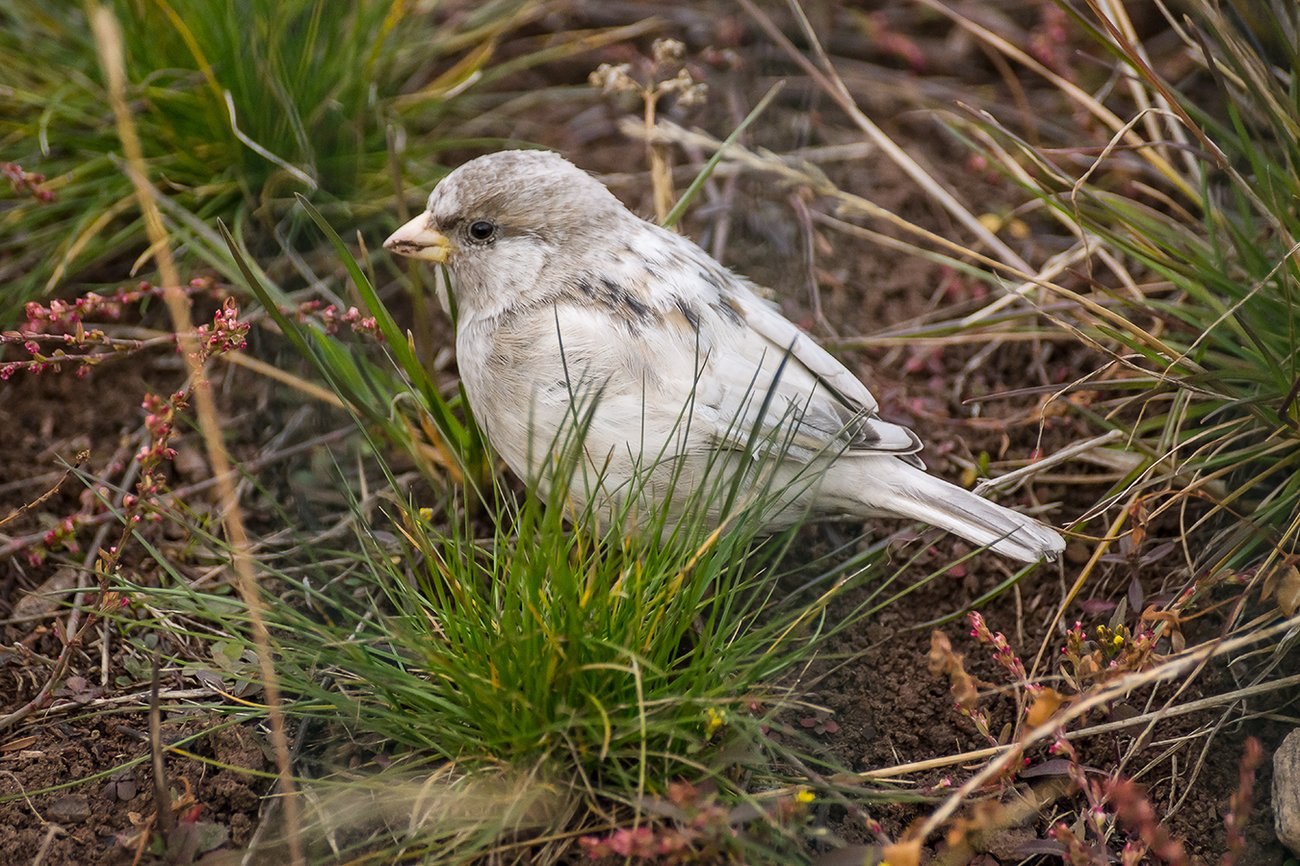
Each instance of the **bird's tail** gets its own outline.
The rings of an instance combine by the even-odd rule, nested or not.
[[[1047,525],[991,502],[891,456],[862,456],[853,462],[862,472],[839,472],[848,461],[841,458],[822,481],[822,493],[853,503],[844,510],[866,516],[886,515],[918,520],[956,534],[973,543],[1020,561],[1055,560],[1064,548],[1064,539]]]

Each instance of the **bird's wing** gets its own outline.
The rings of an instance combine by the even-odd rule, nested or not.
[[[729,273],[720,293],[719,303],[735,317],[730,335],[725,321],[717,323],[716,356],[709,359],[710,382],[701,382],[704,393],[715,398],[719,427],[718,439],[733,447],[754,447],[753,432],[764,450],[780,450],[787,456],[806,461],[821,454],[835,455],[843,451],[894,454],[920,466],[921,441],[907,428],[884,421],[878,414],[878,403],[865,385],[836,359]]]
[[[751,291],[731,293],[724,299],[744,320],[747,325],[774,347],[786,351],[842,403],[856,411],[874,414],[879,410],[879,403],[864,384],[828,352],[790,321]]]
[[[660,344],[646,354],[664,361],[647,375],[672,381],[670,404],[683,397],[690,401],[693,424],[705,419],[710,447],[753,449],[803,461],[847,451],[897,455],[918,466],[921,443],[909,429],[880,419],[877,402],[866,386],[836,359],[754,293],[747,282],[722,266],[684,237],[652,226],[637,234],[624,255],[613,255],[608,270],[576,280],[580,295],[633,326],[656,318],[679,325],[657,331]]]

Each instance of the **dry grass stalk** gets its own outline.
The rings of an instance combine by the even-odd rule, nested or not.
[[[87,5],[100,58],[109,86],[109,96],[130,175],[165,290],[164,297],[191,381],[199,427],[217,486],[238,589],[247,608],[254,641],[259,658],[284,809],[290,861],[295,866],[305,862],[299,837],[300,821],[290,752],[281,703],[281,692],[264,611],[230,461],[223,439],[220,417],[203,369],[198,363],[199,347],[186,295],[180,289],[182,282],[171,252],[171,244],[147,176],[142,148],[126,98],[126,70],[121,31],[114,14],[107,6]]]

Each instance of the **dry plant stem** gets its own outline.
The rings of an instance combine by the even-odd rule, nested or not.
[[[70,634],[79,632],[77,625],[85,600],[90,593],[88,576],[95,573],[95,564],[108,536],[111,524],[105,523],[99,526],[88,548],[77,582],[78,590],[73,600],[73,610],[69,617],[65,632]],[[110,651],[110,624],[107,619],[101,625],[100,639],[101,657],[101,685],[108,686]],[[140,463],[123,455],[128,468],[123,475],[120,487],[121,491],[129,490],[140,472]],[[113,512],[120,513],[126,495],[124,491],[115,495]],[[118,542],[118,549],[122,548],[128,536],[131,516],[127,514],[127,523]],[[147,434],[142,432],[140,445],[147,441]],[[114,457],[113,463],[118,463],[118,457]]]
[[[1127,675],[1066,707],[1048,721],[1029,731],[1017,742],[977,772],[957,789],[929,816],[915,834],[923,840],[940,828],[956,811],[964,800],[984,785],[1009,770],[1009,761],[1023,754],[1024,749],[1033,744],[1056,736],[1066,724],[1106,704],[1119,699],[1141,687],[1177,677],[1211,659],[1268,639],[1300,626],[1300,616],[1294,616],[1271,627],[1226,640],[1211,642],[1174,657],[1148,670]]]
[[[1026,274],[1033,272],[1026,262],[984,226],[975,216],[901,148],[858,108],[846,86],[835,70],[798,3],[790,0],[789,5],[825,70],[818,69],[751,0],[738,0],[774,43],[779,46],[827,93],[867,136],[889,156],[891,160],[1005,263]]]
[[[1032,681],[1037,678],[1051,639],[1069,607],[1099,564],[1114,540],[1118,539],[1121,529],[1130,516],[1131,507],[1142,495],[1136,491],[1130,500],[1119,512],[1106,534],[1099,542],[1067,593],[1061,600],[1054,615],[1047,625],[1044,636],[1029,672],[1029,677]]]
[[[1124,437],[1124,433],[1118,430],[1111,430],[1104,434],[1084,441],[1075,443],[1029,465],[997,477],[980,481],[972,491],[977,495],[984,496],[995,491],[1007,492],[1015,489],[1029,479],[1051,468],[1071,460],[1084,453],[1111,443]]]
[[[76,635],[68,636],[59,655],[55,660],[53,668],[45,683],[39,691],[31,700],[11,713],[0,718],[0,733],[18,723],[30,715],[47,700],[54,689],[62,680],[70,661],[74,648],[78,646],[82,631],[78,631]],[[94,621],[93,616],[87,625]]]
[[[42,711],[42,720],[58,713],[77,712],[109,708],[147,709],[151,696],[149,692],[137,692],[129,694],[95,699],[89,702],[79,702],[74,699],[52,705]],[[211,687],[159,691],[158,700],[176,701],[175,707],[181,709],[192,707],[201,699],[212,698],[217,694]],[[166,749],[174,751],[174,746]]]
[[[668,161],[664,144],[647,135],[646,144],[657,224],[663,225],[673,206],[672,173]],[[643,90],[642,96],[644,103],[644,127],[648,133],[654,129],[658,95],[651,85]]]
[[[314,383],[280,369],[259,359],[253,358],[238,352],[230,352],[215,356],[226,362],[243,367],[265,377],[289,386],[312,398],[339,409],[345,408],[345,404],[338,395]]]
[[[165,290],[164,296],[191,381],[199,426],[217,487],[237,585],[248,613],[252,637],[258,653],[283,803],[290,862],[296,866],[304,863],[300,831],[300,816],[281,701],[281,693],[257,579],[249,552],[250,545],[237,498],[231,464],[222,437],[221,426],[211,388],[200,363],[200,348],[165,228],[146,173],[143,152],[126,98],[126,75],[121,30],[111,9],[87,1],[87,9],[93,28],[99,55],[108,83],[109,96],[127,166]]]
[[[1072,336],[1054,331],[1028,330],[1021,331],[995,332],[986,330],[973,333],[910,337],[896,334],[855,336],[825,339],[828,346],[840,349],[917,348],[931,348],[975,344],[982,345],[996,339],[999,344],[1029,342],[1073,342]],[[993,394],[969,397],[963,401],[967,404],[1007,399],[1012,395],[1004,391]],[[1055,392],[1059,388],[1038,386],[1033,389],[1036,394],[1045,391]],[[1032,389],[1015,389],[1023,394]]]
[[[64,471],[52,470],[41,474],[6,482],[0,484],[0,497],[30,487],[53,484],[64,476]]]
[[[63,644],[58,655],[52,662],[46,682],[34,697],[22,706],[0,719],[0,732],[13,726],[44,705],[55,688],[61,683],[70,665],[74,652],[81,647],[83,638],[98,620],[97,611],[92,610],[83,624],[82,619],[88,583],[86,576],[94,571],[95,560],[107,537],[109,526],[106,521],[98,530],[88,549],[88,553],[78,574],[78,590],[73,599],[72,609],[63,628]],[[122,482],[123,489],[129,487],[139,469],[139,464],[131,460]],[[129,523],[123,533],[123,540],[130,531]],[[114,516],[114,511],[102,515],[106,518]],[[123,456],[119,453],[112,462]]]
[[[992,839],[998,832],[1025,824],[1053,803],[1069,793],[1070,783],[1063,779],[1051,780],[1024,791],[1018,791],[1015,799],[1001,806],[989,822],[981,824],[974,835],[981,839]],[[964,833],[931,862],[931,866],[964,866],[972,861],[978,852],[969,834]]]
[[[763,151],[751,151],[736,142],[727,147],[722,160],[775,176],[786,183],[807,187],[815,193],[832,199],[845,211],[881,220],[956,256],[965,256],[1000,273],[1009,273],[1016,279],[1033,281],[1038,285],[1069,296],[1063,289],[998,260],[986,256],[941,235],[910,222],[867,199],[839,189],[823,175],[798,167],[788,159]],[[684,144],[697,144],[712,151],[722,149],[723,142],[709,135],[687,130],[670,121],[660,120],[650,134],[654,139]],[[620,121],[618,127],[620,132],[631,137],[644,137],[647,133],[641,123]],[[814,210],[813,217],[820,221],[823,217]],[[909,251],[914,248],[900,246]]]
[[[1103,260],[1125,284],[1131,286],[1134,281],[1107,251],[1101,239],[1086,232],[1075,222],[1056,209],[1048,209],[1047,214],[1079,239],[1071,248],[1053,257],[1039,274],[1038,279],[1051,279],[1064,270],[1090,258],[1095,255]],[[1002,165],[1018,183],[1028,188],[1037,188],[1040,184],[1021,163],[984,130],[977,128],[970,130],[989,152],[997,154]],[[1028,281],[1009,293],[961,319],[963,325],[975,324],[997,312],[1033,287],[1033,283]],[[1140,115],[1126,123],[1121,131],[1114,134],[1090,170],[1072,184],[1072,200],[1092,172],[1102,164],[1107,154],[1121,143],[1123,135],[1139,122]],[[985,115],[993,123],[991,116]]]
[[[1223,694],[1160,709],[1129,718],[1064,732],[1064,739],[1074,741],[1199,712],[1259,695],[1286,690],[1300,685],[1300,674],[1262,683]],[[852,783],[888,779],[974,762],[997,756],[1017,748],[1016,743],[973,750],[926,760],[906,763],[853,774],[832,777],[831,782]]]
[[[1017,285],[1006,290],[1007,294],[994,301],[989,307],[955,321],[964,328],[987,317],[1001,308],[1038,287],[1054,289],[1050,281],[1086,259],[1093,252],[1085,242],[1078,242],[1069,248],[1049,258],[1039,270],[1029,279],[1023,279],[1022,275],[1010,273],[1012,277],[1023,280]],[[903,252],[909,255],[915,254],[915,248],[897,239],[819,212],[812,212],[814,220],[845,233],[861,237],[883,247]],[[1018,333],[1014,332],[1000,337],[1014,339]],[[956,247],[963,252],[968,252],[962,248]]]
[[[841,190],[823,176],[790,164],[784,159],[769,153],[755,153],[738,144],[731,144],[722,160],[776,176],[786,182],[807,187],[817,194],[833,199],[841,211],[856,213],[881,220],[956,256],[959,256],[1026,283],[1013,291],[1027,290],[1026,286],[1039,286],[1064,300],[1070,301],[1110,325],[1130,332],[1134,330],[1131,322],[1092,298],[1051,282],[1050,277],[1066,270],[1074,263],[1087,257],[1088,246],[1080,244],[1052,258],[1042,271],[1033,273],[1016,268],[912,223],[864,198]],[[1051,321],[1074,338],[1111,357],[1118,363],[1149,376],[1156,375],[1164,382],[1175,383],[1174,379],[1138,366],[1128,357],[1117,356],[1078,327],[1056,316],[1048,316]],[[707,135],[686,130],[668,121],[660,120],[652,134],[667,141],[698,143],[715,151],[721,148],[722,142]],[[646,134],[641,124],[619,122],[620,132],[629,136],[640,136]],[[886,246],[911,252],[916,250],[898,242],[890,243],[878,235]],[[812,212],[815,220],[830,224],[834,218]],[[866,237],[872,234],[869,230],[854,226],[856,234]],[[1164,346],[1146,336],[1154,349],[1163,350]]]
[[[1025,282],[1013,292],[1023,292],[1030,286],[1039,286],[1065,301],[1072,302],[1101,321],[1141,339],[1155,351],[1168,353],[1168,349],[1160,340],[1137,328],[1127,319],[1090,296],[1073,291],[1051,281],[1049,276],[1065,270],[1073,263],[1086,258],[1091,249],[1088,243],[1081,242],[1053,258],[1036,274],[1022,271],[914,224],[864,198],[843,191],[812,169],[800,168],[771,153],[754,153],[736,143],[726,149],[724,160],[776,176],[789,183],[805,186],[817,194],[832,198],[841,210],[857,212],[869,218],[878,218],[942,249]],[[1116,354],[1113,348],[1098,342],[1080,327],[1058,316],[1048,313],[1041,304],[1033,308],[1071,337],[1111,358],[1115,363],[1186,391],[1194,390],[1187,381],[1139,366],[1130,356]],[[723,144],[707,135],[688,131],[668,121],[659,121],[651,135],[670,141],[696,143],[717,151]],[[620,131],[629,136],[645,135],[641,123],[619,123]],[[830,224],[834,219],[814,212],[815,220]],[[866,237],[872,234],[869,230],[854,226],[854,233]],[[913,250],[898,242],[889,243],[881,238],[888,247]],[[982,317],[986,311],[977,311],[972,317]]]
[[[1154,95],[1148,93],[1136,78],[1126,77],[1126,83],[1130,96],[1145,118],[1146,134],[1166,160],[1172,161],[1167,144],[1162,138],[1162,133],[1156,115],[1147,112],[1154,102],[1162,117],[1170,121],[1165,124],[1164,134],[1178,146],[1187,176],[1196,179],[1198,183],[1202,179],[1203,169],[1189,146],[1190,140],[1183,125],[1172,121],[1174,106],[1163,91],[1157,91]],[[1122,33],[1135,54],[1149,67],[1150,59],[1136,31],[1123,0],[1101,0],[1093,6],[1095,14],[1102,14]]]
[[[65,831],[57,824],[46,822],[46,832],[41,844],[35,856],[29,866],[41,866],[45,859],[51,847],[53,840],[58,836],[63,835]]]
[[[1132,26],[1125,15],[1122,23],[1128,24],[1128,28],[1123,31],[1112,14],[1112,3],[1104,2],[1100,5],[1094,0],[1087,0],[1087,4],[1106,30],[1114,44],[1121,50],[1122,56],[1138,68],[1142,75],[1141,79],[1132,83],[1132,87],[1137,90],[1143,81],[1154,90],[1166,109],[1174,113],[1186,128],[1194,134],[1206,152],[1212,156],[1217,167],[1221,169],[1231,171],[1229,160],[1219,147],[1203,132],[1169,90],[1167,86],[1151,67],[1144,51],[1136,41]],[[1193,170],[1192,176],[1199,181],[1202,171]]]
[[[88,459],[90,454],[90,450],[82,450],[76,455],[73,465],[61,474],[56,483],[35,499],[22,505],[0,520],[0,527],[35,508],[54,496],[77,468]]]
[[[155,646],[151,658],[151,684],[149,702],[149,739],[150,743],[154,794],[154,803],[157,816],[156,822],[167,840],[175,822],[171,807],[171,800],[165,767],[161,734],[160,681],[160,668],[159,649]]]
[[[817,238],[812,222],[811,212],[800,191],[796,191],[788,197],[791,207],[796,215],[803,240],[805,261],[809,298],[815,320],[824,333],[833,338],[839,338],[839,333],[825,315],[822,303],[816,263],[817,249]]]
[[[971,34],[1042,77],[1114,132],[1118,132],[1127,125],[1090,94],[1067,79],[1053,72],[1026,52],[984,27],[955,11],[941,0],[913,0],[921,5],[946,17]],[[1190,200],[1195,201],[1199,199],[1196,189],[1148,143],[1129,129],[1125,135],[1125,141],[1151,164],[1155,170]]]

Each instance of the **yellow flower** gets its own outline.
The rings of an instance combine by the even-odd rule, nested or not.
[[[705,729],[706,737],[712,737],[726,722],[726,715],[725,710],[719,710],[713,707],[707,707],[705,713]]]
[[[816,799],[814,794],[810,789],[802,788],[797,791],[794,798],[797,803],[804,804],[810,804]]]
[[[428,522],[432,520],[434,513],[432,508],[428,507],[423,507],[419,509],[418,514],[419,518],[423,521]]]

